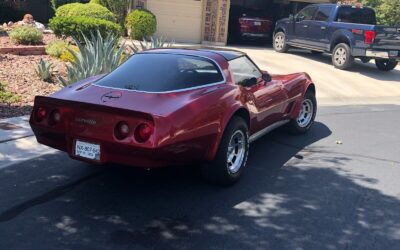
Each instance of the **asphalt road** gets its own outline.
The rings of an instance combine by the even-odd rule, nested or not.
[[[147,171],[116,166],[98,167],[74,161],[62,153],[47,155],[0,170],[0,249],[319,249],[400,249],[400,130],[400,106],[362,106],[321,107],[317,117],[317,122],[308,135],[291,137],[281,129],[270,134],[251,145],[248,167],[242,180],[234,186],[227,188],[216,187],[203,182],[194,168],[186,167]]]

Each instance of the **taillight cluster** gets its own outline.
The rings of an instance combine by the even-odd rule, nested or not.
[[[49,125],[55,125],[61,121],[61,114],[59,110],[57,109],[55,109],[51,110],[45,107],[38,107],[35,111],[34,116],[36,121],[40,123],[47,119]]]
[[[115,127],[114,131],[115,137],[119,140],[123,140],[125,139],[133,133],[133,135],[136,141],[140,143],[143,143],[149,140],[154,131],[154,127],[152,124],[148,123],[142,123],[136,126],[137,127],[133,130],[132,131],[128,123],[124,121],[120,121]]]
[[[376,36],[376,33],[377,32],[368,30],[364,32],[365,44],[373,44],[375,40]]]

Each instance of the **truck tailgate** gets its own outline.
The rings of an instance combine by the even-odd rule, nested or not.
[[[376,35],[375,41],[372,47],[374,49],[381,49],[396,50],[400,51],[400,27],[377,26],[375,27]]]

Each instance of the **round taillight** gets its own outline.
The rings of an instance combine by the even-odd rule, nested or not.
[[[61,121],[61,115],[58,109],[57,109],[53,111],[52,111],[50,115],[49,124],[51,125],[55,125]]]
[[[121,140],[126,138],[129,135],[130,131],[129,125],[125,122],[119,122],[116,127],[114,132],[117,139]]]
[[[149,140],[150,136],[153,134],[154,130],[154,129],[153,125],[147,123],[143,123],[138,126],[137,127],[135,131],[135,138],[138,142],[143,143]]]
[[[44,118],[45,120],[47,113],[47,112],[46,108],[42,107],[39,107],[36,111],[36,120],[39,122],[43,121]]]

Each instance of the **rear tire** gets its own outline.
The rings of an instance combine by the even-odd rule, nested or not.
[[[348,44],[343,43],[339,43],[334,49],[332,55],[332,62],[336,69],[337,68],[343,70],[350,68],[353,64],[354,62],[354,58],[351,54],[351,49]]]
[[[226,128],[221,141],[214,161],[201,167],[201,171],[204,178],[208,181],[212,183],[224,186],[230,185],[236,182],[240,177],[246,165],[249,149],[249,142],[248,127],[246,122],[242,118],[234,116],[231,120]]]
[[[375,63],[376,65],[379,70],[387,72],[392,70],[395,69],[398,64],[398,62],[394,60],[384,59],[375,59]]]
[[[315,95],[312,91],[307,91],[304,96],[304,98],[301,104],[299,116],[295,119],[292,119],[288,125],[289,131],[292,134],[303,134],[309,131],[312,126],[314,122],[317,110],[317,103]]]
[[[286,38],[285,33],[281,32],[279,32],[275,34],[273,41],[273,46],[275,51],[281,53],[286,53],[289,49],[289,47],[286,42]]]

